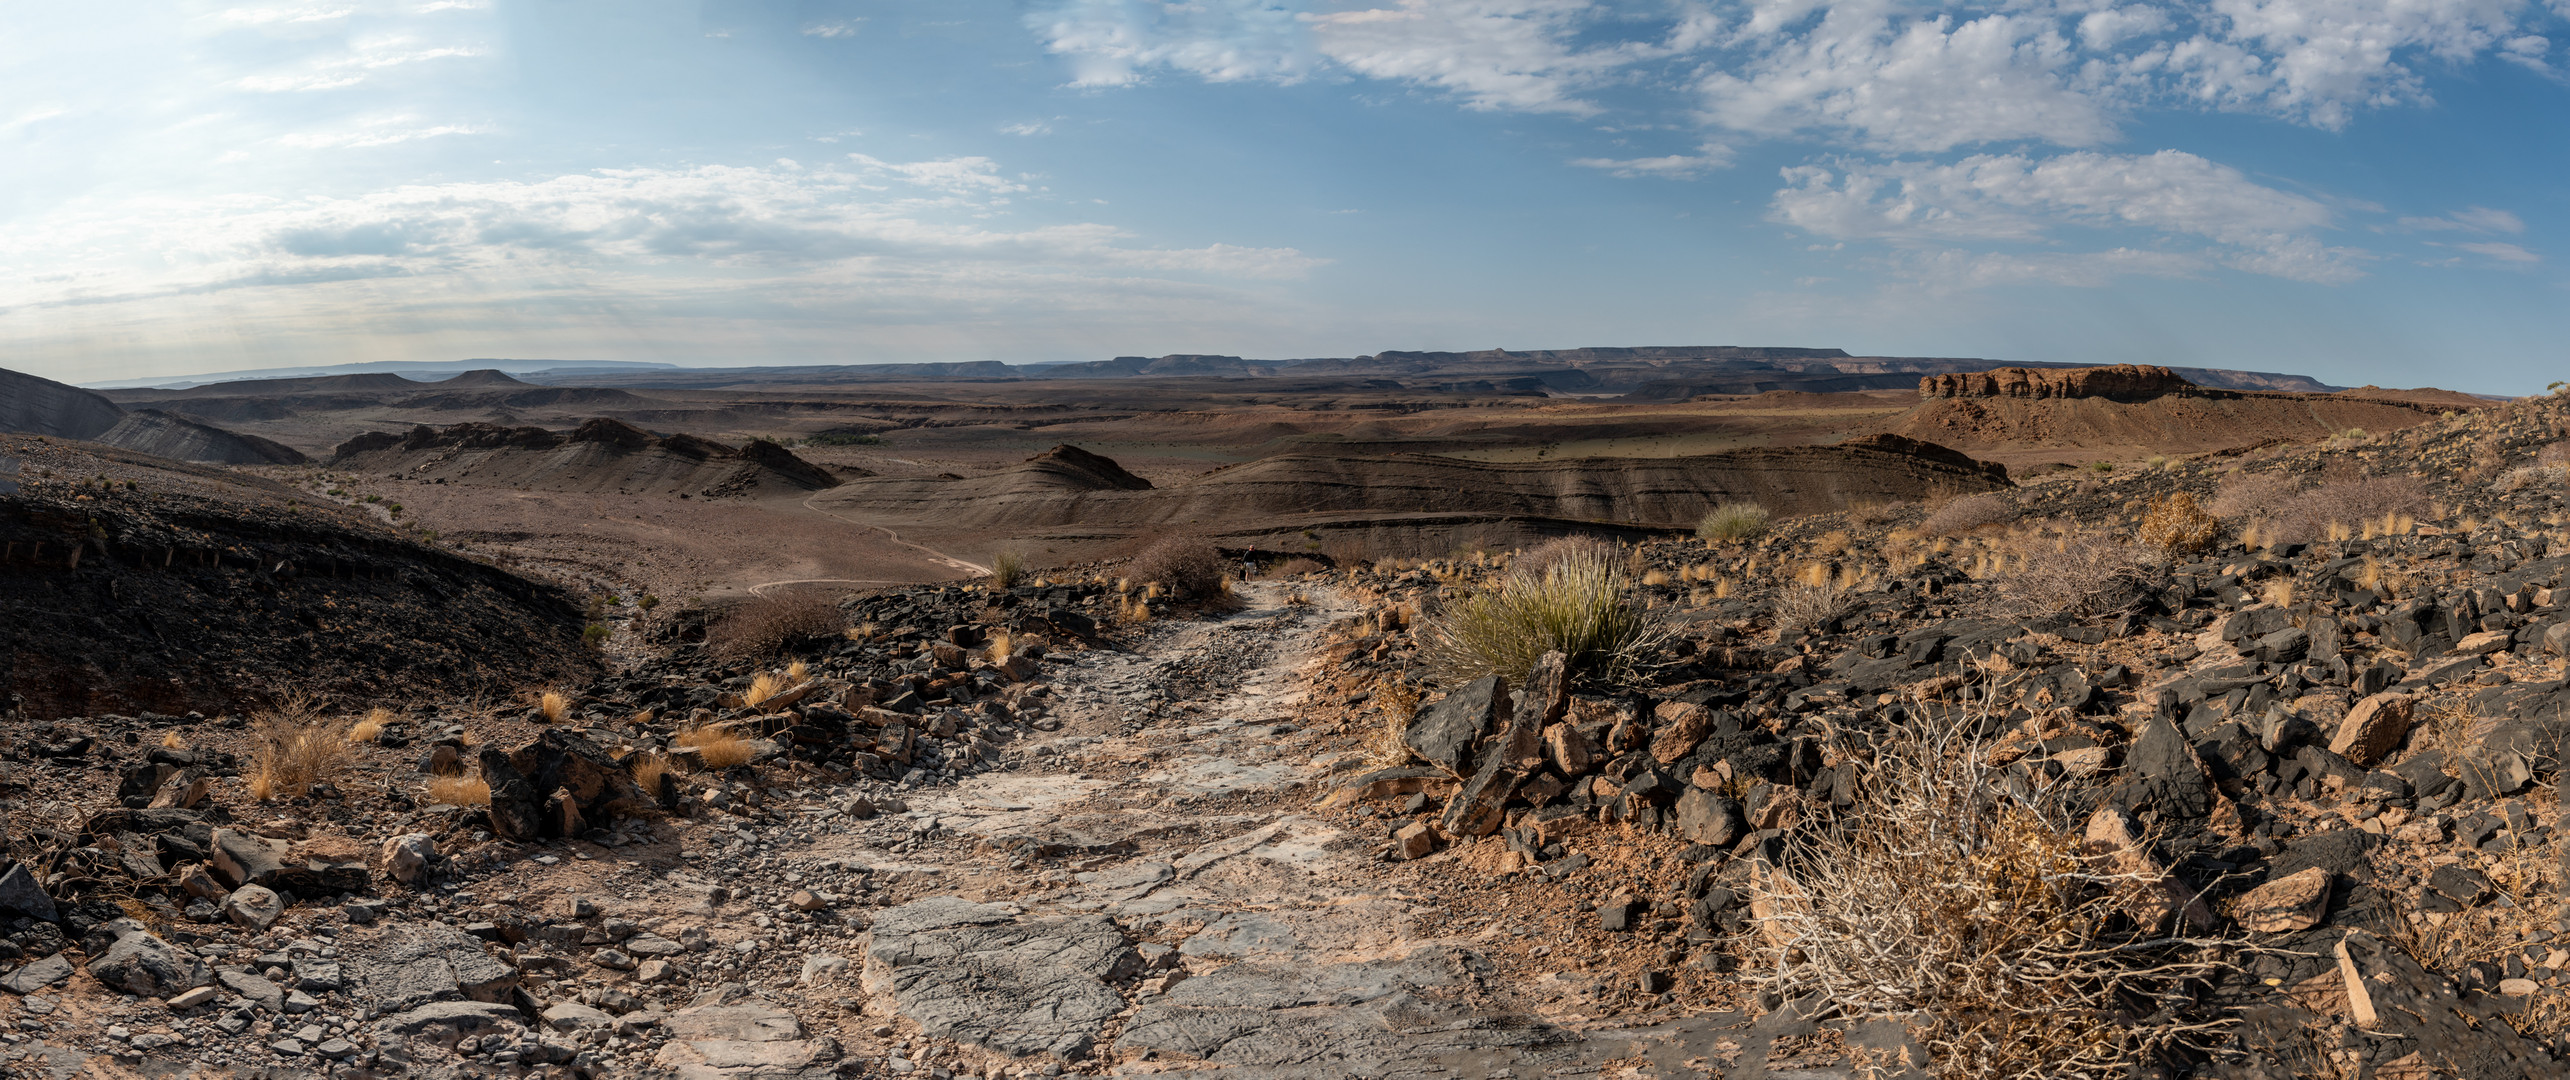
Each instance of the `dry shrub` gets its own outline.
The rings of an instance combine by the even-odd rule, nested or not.
[[[2402,475],[2343,479],[2322,484],[2287,500],[2258,522],[2260,534],[2268,544],[2309,543],[2357,527],[2370,520],[2418,516],[2431,507],[2424,487],[2416,477]]]
[[[984,656],[991,663],[996,665],[1007,663],[1013,654],[1014,640],[1010,631],[1004,628],[993,628],[984,647]]]
[[[1128,570],[1133,580],[1156,583],[1164,587],[1171,598],[1181,601],[1201,601],[1217,598],[1225,592],[1224,583],[1230,564],[1209,541],[1200,536],[1169,536],[1153,543],[1131,561]]]
[[[2550,464],[2518,467],[2503,474],[2495,485],[2500,491],[2513,493],[2530,488],[2558,488],[2570,481],[2570,465]]]
[[[570,703],[568,696],[561,691],[548,689],[539,694],[538,708],[547,723],[560,723],[567,716]]]
[[[2144,883],[2111,870],[2080,844],[2079,818],[2061,787],[2012,795],[1961,725],[1921,719],[1899,725],[1850,758],[1861,770],[1856,804],[1837,817],[1790,833],[1778,865],[1752,878],[1753,909],[1763,916],[1751,940],[1753,980],[1787,1001],[1812,996],[1845,1017],[1903,1019],[1928,1056],[1927,1075],[1960,1078],[2115,1078],[2157,1074],[2154,1063],[2218,1044],[2226,1019],[2202,1006],[2198,997],[2224,968],[2221,941],[2186,937],[2159,925],[2135,925],[2125,900]]]
[[[683,730],[673,736],[672,746],[695,749],[698,758],[708,770],[721,771],[749,763],[755,753],[747,740],[732,729],[719,727],[702,727]]]
[[[1967,496],[1949,501],[1929,515],[1919,526],[1920,534],[1930,536],[1954,536],[2005,523],[2017,517],[2017,510],[2013,502],[2003,495],[1995,492]]]
[[[1416,686],[1405,681],[1387,680],[1378,684],[1374,700],[1382,716],[1382,723],[1367,742],[1367,761],[1377,767],[1395,767],[1408,764],[1413,756],[1405,738],[1406,728],[1417,712],[1421,695]]]
[[[1553,539],[1511,557],[1509,563],[1510,573],[1532,579],[1539,579],[1553,568],[1575,560],[1613,561],[1619,558],[1620,549],[1613,543],[1589,536],[1567,536]]]
[[[388,708],[376,707],[350,728],[346,736],[349,743],[371,743],[379,737],[386,726],[397,718]]]
[[[257,801],[299,796],[347,768],[352,759],[346,736],[325,718],[315,701],[300,695],[289,695],[272,708],[253,715],[253,759],[248,781],[249,791]]]
[[[1999,613],[2016,617],[2051,615],[2092,616],[2124,611],[2161,586],[2167,573],[2159,553],[2145,547],[2094,534],[2073,534],[2047,542],[2037,539],[2014,566],[1997,574],[1992,606]]]
[[[1560,651],[1566,656],[1569,679],[1577,686],[1625,685],[1641,675],[1664,632],[1629,595],[1632,579],[1607,544],[1562,554],[1538,575],[1515,569],[1495,583],[1450,604],[1425,633],[1430,664],[1455,682],[1496,674],[1512,679],[1522,678],[1546,652]]]
[[[165,748],[176,750],[186,749],[188,744],[182,734],[175,730],[165,731],[160,741],[160,745]]]
[[[732,610],[708,630],[707,648],[716,655],[733,659],[764,659],[779,656],[799,640],[838,637],[846,624],[837,604],[821,595],[806,592],[770,597],[755,597]]]
[[[2237,473],[2225,478],[2211,502],[2205,507],[2214,517],[2227,521],[2241,521],[2267,514],[2290,501],[2302,488],[2301,477],[2278,473],[2249,474]]]
[[[2137,536],[2141,542],[2174,555],[2192,555],[2212,547],[2220,539],[2222,528],[2220,519],[2200,509],[2191,493],[2177,492],[2154,501],[2139,525]]]
[[[1847,606],[1844,591],[1831,582],[1825,580],[1818,582],[1799,581],[1784,587],[1779,591],[1775,604],[1774,624],[1780,641],[1798,637],[1808,630],[1825,624],[1841,615]]]
[[[436,805],[471,806],[489,805],[490,791],[488,783],[480,777],[450,776],[433,776],[427,782],[424,801]]]
[[[1863,527],[1877,527],[1886,525],[1903,517],[1915,504],[1905,501],[1867,503],[1850,508],[1846,513],[1846,518],[1850,523]]]

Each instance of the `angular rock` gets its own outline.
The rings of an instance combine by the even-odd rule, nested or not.
[[[238,830],[214,829],[208,853],[211,869],[229,887],[237,889],[245,885],[273,886],[280,883],[287,870],[286,848],[284,844]]]
[[[282,1012],[286,992],[284,988],[260,975],[245,968],[226,967],[216,971],[216,980],[227,989],[243,998],[272,1012]]]
[[[804,985],[824,984],[837,981],[850,970],[850,961],[845,957],[829,953],[813,953],[806,956],[798,981]]]
[[[493,794],[489,812],[495,832],[508,839],[521,841],[576,833],[657,808],[657,800],[640,788],[627,767],[585,736],[562,728],[546,728],[533,742],[506,754],[493,747],[485,747],[479,757],[482,774]]]
[[[30,917],[50,922],[59,919],[56,903],[42,888],[30,870],[21,863],[12,862],[5,873],[0,873],[0,912]]]
[[[2513,645],[2513,634],[2507,631],[2478,631],[2458,640],[2453,650],[2455,654],[2480,656],[2507,650]]]
[[[1140,971],[1142,959],[1112,920],[1100,915],[1016,922],[1014,907],[935,897],[882,911],[873,922],[873,939],[864,957],[862,980],[868,993],[893,995],[897,1008],[932,1037],[954,1038],[1013,1055],[1048,1053],[1067,1058],[1082,1057],[1093,1046],[1106,1021],[1124,1010],[1124,999],[1108,984]]]
[[[191,954],[184,953],[151,933],[136,933],[121,938],[87,966],[92,977],[113,988],[143,997],[165,997],[212,982],[213,974],[203,962]]]
[[[1675,805],[1676,828],[1680,835],[1694,843],[1717,847],[1726,847],[1737,839],[1739,834],[1739,817],[1736,803],[1701,787],[1691,785],[1679,797]]]
[[[1563,776],[1575,779],[1589,772],[1596,765],[1594,752],[1585,736],[1573,724],[1557,723],[1547,728],[1544,734],[1547,761]]]
[[[475,1001],[444,1001],[430,1003],[378,1020],[375,1027],[380,1033],[419,1037],[441,1028],[451,1034],[476,1035],[519,1023],[523,1015],[513,1005]]]
[[[1438,833],[1434,826],[1424,821],[1413,821],[1395,832],[1392,837],[1394,854],[1400,859],[1413,860],[1425,857],[1435,851],[1438,838]]]
[[[401,883],[410,884],[418,881],[437,852],[434,838],[424,833],[409,833],[388,838],[382,849],[382,858],[388,874]]]
[[[1655,711],[1659,726],[1652,738],[1649,751],[1653,759],[1663,764],[1671,764],[1690,754],[1712,729],[1714,721],[1712,711],[1699,704],[1672,701],[1660,704]]]
[[[2127,807],[2156,806],[2163,814],[2183,818],[2203,818],[2213,811],[2216,800],[2216,790],[2183,733],[2165,717],[2153,717],[2126,752],[2125,769],[2131,775],[2123,782],[2120,802]]]
[[[2083,847],[2105,872],[2121,879],[2114,887],[2122,907],[2143,925],[2155,925],[2178,913],[2199,930],[2210,929],[2216,924],[2211,912],[2198,895],[2159,865],[2124,812],[2111,806],[2098,809],[2087,825]]]
[[[2394,749],[2408,732],[2415,703],[2413,695],[2400,692],[2386,692],[2370,696],[2359,702],[2341,721],[2327,749],[2359,766],[2370,767]]]
[[[0,988],[21,995],[31,994],[62,983],[68,979],[74,970],[71,964],[61,953],[57,952],[28,963],[0,978]]]
[[[603,1011],[573,1002],[562,1002],[547,1007],[541,1015],[542,1022],[555,1030],[577,1030],[594,1027],[614,1027],[616,1018]]]
[[[1449,836],[1471,838],[1489,835],[1497,831],[1505,821],[1504,807],[1523,776],[1497,755],[1492,755],[1481,769],[1448,801],[1441,829]]]
[[[2308,929],[2319,924],[2325,914],[2332,884],[2331,872],[2319,867],[2314,867],[2266,883],[2231,901],[2231,915],[2245,928],[2258,933],[2285,933]]]
[[[1470,775],[1473,769],[1472,755],[1480,739],[1497,729],[1508,707],[1505,682],[1499,676],[1489,676],[1467,684],[1419,713],[1403,734],[1404,742],[1420,759],[1459,778]]]

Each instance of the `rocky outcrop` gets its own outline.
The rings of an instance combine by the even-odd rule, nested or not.
[[[2103,398],[2125,401],[2142,401],[2168,394],[2181,394],[2196,389],[2195,385],[2164,366],[2112,365],[2099,367],[2067,369],[1997,368],[1990,371],[1922,376],[1919,385],[1922,398],[2012,397],[2017,398]]]
[[[180,415],[149,409],[128,413],[108,398],[76,387],[17,372],[0,369],[0,430],[93,441],[180,461],[220,464],[300,464],[304,455],[273,441],[227,431]]]

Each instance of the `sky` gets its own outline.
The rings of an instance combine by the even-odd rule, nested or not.
[[[2526,394],[2570,373],[2570,0],[2011,0],[1989,4],[1656,0],[284,0],[268,3],[0,0],[0,366],[78,383],[294,364],[512,357],[730,364],[1093,360],[1119,355],[1350,356],[1387,350],[1727,344],[1843,347],[1855,354],[2227,367],[2307,373],[2331,382]]]

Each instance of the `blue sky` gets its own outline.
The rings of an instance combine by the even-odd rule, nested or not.
[[[307,363],[500,356],[718,364],[996,359],[1020,362],[1195,351],[1292,358],[1410,349],[1667,344],[1835,345],[1860,353],[2224,366],[2307,372],[2332,381],[2525,393],[2570,374],[2570,282],[2557,241],[2570,221],[2570,0],[2030,0],[1983,5],[1663,0],[774,0],[289,0],[237,3],[0,0],[0,365],[76,381]]]

